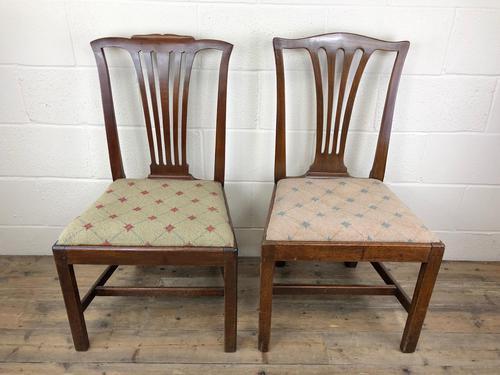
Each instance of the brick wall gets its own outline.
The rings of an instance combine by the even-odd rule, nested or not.
[[[243,255],[257,255],[272,187],[275,110],[275,84],[272,36],[298,37],[336,31],[350,31],[390,40],[408,39],[412,42],[398,97],[386,179],[393,189],[447,243],[447,259],[500,259],[500,0],[383,0],[185,1],[2,1],[0,8],[0,254],[47,254],[62,228],[98,196],[110,180],[97,76],[89,41],[101,36],[127,36],[137,33],[166,32],[227,40],[235,45],[230,65],[228,107],[227,188],[229,203]],[[292,53],[286,70],[290,88],[288,116],[289,167],[291,173],[303,173],[312,158],[314,119],[314,96],[312,76],[305,55]],[[383,91],[387,78],[387,62],[381,55],[371,65],[361,87],[368,90],[359,99],[353,118],[347,160],[353,175],[366,176],[370,168],[383,102]],[[215,90],[214,56],[205,53],[195,65],[189,117],[189,160],[196,177],[211,177],[213,166],[214,111],[206,97]],[[118,106],[117,111],[127,174],[132,177],[144,176],[147,171],[147,150],[139,99],[130,66],[117,56],[112,58],[112,73]]]

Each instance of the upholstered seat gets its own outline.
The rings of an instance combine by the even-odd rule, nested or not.
[[[266,235],[266,240],[283,241],[347,241],[406,242],[427,243],[439,241],[437,237],[423,225],[421,221],[410,211],[384,183],[375,179],[343,178],[291,178],[278,181],[274,203]]]
[[[57,245],[175,246],[234,247],[233,233],[230,226],[221,184],[213,181],[158,179],[118,179],[112,183],[96,202],[81,215],[68,225],[59,238]]]

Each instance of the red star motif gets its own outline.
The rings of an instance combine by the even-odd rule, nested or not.
[[[127,233],[128,232],[135,227],[131,224],[127,224],[122,228],[126,229]]]
[[[90,223],[88,223],[83,226],[86,230],[88,230],[94,226]]]
[[[181,191],[179,191],[175,193],[177,194],[175,195],[179,195],[178,196],[185,194]]]
[[[214,207],[209,207],[208,210],[214,212],[214,211],[218,211],[218,209]]]
[[[106,240],[100,245],[105,246],[111,246],[111,243],[107,240]]]
[[[156,218],[157,220],[157,217],[153,215],[152,215],[148,217],[149,220],[154,221]]]
[[[108,217],[112,219],[113,219],[119,216],[115,215],[117,214],[112,214]]]
[[[133,182],[128,182],[128,186],[133,186],[136,184]]]
[[[143,195],[145,195],[149,194],[149,191],[145,190],[143,191],[141,191],[142,196]]]
[[[200,201],[196,198],[195,198],[191,200],[192,203],[196,203]]]
[[[118,199],[121,203],[123,203],[128,200],[127,199],[126,197],[122,197]]]
[[[162,187],[166,188],[167,186],[168,188],[169,184],[165,183],[161,185],[163,186]]]
[[[174,230],[175,228],[173,225],[169,224],[169,225],[165,227],[165,230],[168,232],[170,232]]]
[[[188,217],[188,219],[193,220],[197,219],[196,218],[196,216],[192,215]]]
[[[199,187],[201,187],[204,186],[200,183],[198,183],[194,186]]]
[[[95,206],[97,209],[100,209],[104,207],[104,205],[100,204],[99,204]]]
[[[112,189],[110,189],[105,192],[108,193],[108,194],[113,192],[115,190]]]
[[[154,202],[158,204],[160,204],[164,202],[160,199],[159,199]]]
[[[210,194],[214,196],[217,196],[219,194],[215,192],[211,192]]]
[[[179,209],[175,207],[174,207],[170,209],[170,211],[175,213],[175,212],[179,211]]]
[[[206,230],[210,232],[214,231],[216,228],[211,225],[210,224],[207,228],[206,226]]]
[[[143,209],[140,207],[136,207],[132,210],[137,211],[139,211]]]

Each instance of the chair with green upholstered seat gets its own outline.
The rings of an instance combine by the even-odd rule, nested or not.
[[[236,349],[237,247],[224,194],[226,97],[228,66],[232,45],[223,41],[209,40],[196,40],[192,37],[173,35],[143,35],[130,38],[105,38],[96,40],[91,43],[96,58],[101,88],[107,141],[113,181],[98,199],[82,214],[67,226],[54,246],[53,250],[76,351],[85,351],[90,346],[83,312],[96,296],[225,296],[225,351],[232,352]],[[197,180],[190,174],[186,156],[187,114],[190,76],[196,53],[206,49],[214,49],[222,52],[219,75],[217,103],[214,180]],[[128,52],[135,67],[144,113],[145,130],[149,146],[151,175],[143,179],[127,179],[124,173],[108,67],[105,51],[109,48],[119,48]],[[191,265],[224,267],[224,287],[115,287],[105,285],[119,265]],[[74,269],[74,264],[98,264],[109,265],[82,299],[79,294]]]

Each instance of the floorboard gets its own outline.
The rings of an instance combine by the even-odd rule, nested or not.
[[[474,262],[444,262],[438,280],[418,349],[413,355],[399,352],[399,341],[403,330],[406,313],[393,296],[275,296],[273,307],[273,327],[270,353],[262,354],[257,350],[258,284],[259,265],[257,259],[241,259],[239,268],[238,351],[234,353],[223,353],[223,302],[221,297],[186,298],[182,297],[96,297],[85,314],[90,337],[90,351],[82,353],[74,351],[52,257],[28,257],[0,256],[0,374],[205,374],[345,374],[467,374],[474,373],[497,374],[500,367],[500,263]],[[222,285],[218,268],[134,267],[120,266],[107,285],[173,286]],[[383,283],[370,265],[361,263],[354,270],[341,264],[288,263],[286,267],[277,269],[276,281],[283,283],[354,284]],[[417,264],[386,264],[410,295],[418,272]],[[77,266],[76,270],[82,296],[104,268],[97,266]]]

